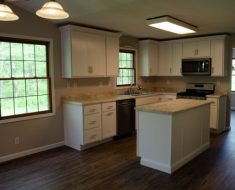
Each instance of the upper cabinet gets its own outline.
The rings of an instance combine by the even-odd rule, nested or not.
[[[227,71],[226,62],[232,60],[229,60],[229,57],[231,57],[231,55],[229,55],[229,50],[225,48],[229,47],[228,46],[227,40],[228,42],[228,37],[224,35],[223,36],[219,36],[215,37],[211,40],[211,52],[212,66],[211,75],[214,76],[225,76],[227,75]]]
[[[181,69],[182,51],[182,41],[180,40],[174,40],[176,41],[171,41],[163,42],[159,43],[159,55],[158,72],[158,76],[181,76]]]
[[[92,77],[99,77],[114,76],[118,75],[118,65],[119,43],[119,38],[120,34],[108,32],[92,29],[81,27],[68,25],[60,28],[61,32],[62,59],[62,67],[63,77],[66,78]]]
[[[187,39],[183,41],[183,58],[195,58],[210,57],[211,53],[211,43],[210,39],[206,37],[207,38],[199,38]]]
[[[158,42],[151,40],[143,40],[139,42],[139,70],[140,76],[157,76],[158,68],[158,55],[159,51],[158,46]]]

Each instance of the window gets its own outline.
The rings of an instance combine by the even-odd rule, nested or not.
[[[136,81],[136,77],[135,62],[134,57],[135,59],[135,53],[134,51],[120,50],[119,55],[119,75],[117,78],[117,86],[128,86],[132,84],[135,85]]]
[[[232,76],[231,89],[233,91],[235,91],[235,59],[232,59]]]
[[[20,117],[24,116],[48,113],[52,112],[51,89],[51,80],[49,74],[48,51],[48,46],[49,42],[34,41],[24,40],[5,38],[0,38],[0,120],[10,118]]]

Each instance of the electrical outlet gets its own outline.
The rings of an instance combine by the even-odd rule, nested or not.
[[[15,137],[14,142],[15,142],[15,146],[16,145],[20,144],[20,138],[19,137]]]

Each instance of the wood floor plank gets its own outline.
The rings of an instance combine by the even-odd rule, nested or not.
[[[211,135],[211,147],[205,152],[171,175],[166,174],[140,165],[139,160],[136,156],[136,140],[134,136],[124,139],[111,142],[80,152],[65,146],[8,162],[4,163],[0,165],[0,190],[32,190],[36,189],[45,190],[121,190],[199,190],[235,190],[235,129],[220,135]],[[232,121],[235,121],[235,115],[233,112]]]

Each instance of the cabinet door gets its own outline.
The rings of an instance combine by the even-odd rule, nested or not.
[[[173,53],[172,48],[172,44],[160,44],[159,49],[160,54],[159,55],[160,59],[159,64],[159,68],[158,75],[161,76],[167,76],[171,75],[172,69],[171,67],[172,63],[172,59],[173,61],[172,56]]]
[[[195,41],[184,41],[183,44],[183,58],[192,58],[196,56],[196,46],[197,46]]]
[[[172,73],[170,73],[174,76],[182,76],[181,72],[182,52],[182,42],[178,42],[180,43],[173,43],[173,53],[172,57],[173,55],[172,68]]]
[[[211,42],[211,50],[212,66],[212,76],[223,76],[225,75],[224,68],[224,40],[222,39],[212,39]]]
[[[102,137],[103,139],[111,137],[116,135],[116,111],[111,111],[107,112],[103,112],[102,115]]]
[[[139,69],[140,76],[156,76],[158,71],[158,43],[150,40],[144,40],[139,42],[139,65],[140,71]]]
[[[72,77],[80,77],[87,76],[88,74],[88,67],[87,63],[88,49],[87,50],[88,45],[88,41],[89,37],[86,33],[75,31],[71,31],[71,36],[72,36],[71,40],[72,46],[72,63],[71,69],[72,73]]]
[[[88,43],[87,63],[88,65],[88,76],[105,76],[106,74],[106,70],[105,45],[105,36],[93,34],[87,34],[89,36]]]
[[[216,106],[212,106],[211,104],[210,109],[210,128],[215,129],[219,128],[216,126],[218,125],[217,118],[217,107]]]
[[[119,58],[119,38],[117,37],[111,37],[107,36],[106,39],[106,56],[107,72],[107,76],[118,76],[118,72]]]
[[[210,40],[201,40],[197,42],[197,48],[196,53],[197,57],[210,57],[211,55],[211,49]]]

